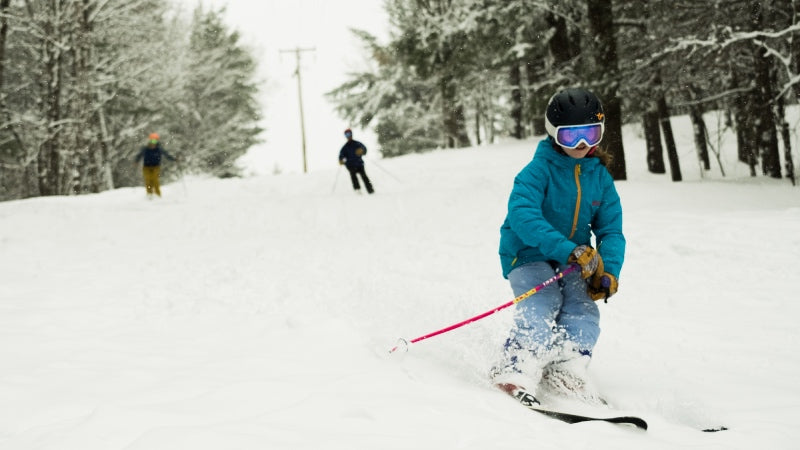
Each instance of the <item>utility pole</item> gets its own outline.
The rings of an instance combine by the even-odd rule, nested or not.
[[[302,143],[303,165],[303,172],[307,173],[306,142],[305,135],[304,120],[301,81],[301,66],[300,62],[301,58],[301,52],[315,51],[315,48],[301,48],[297,47],[293,49],[280,50],[280,53],[295,53],[296,61],[296,67],[295,74],[297,78],[300,120]]]

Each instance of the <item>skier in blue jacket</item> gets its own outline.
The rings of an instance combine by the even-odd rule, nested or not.
[[[162,156],[172,161],[177,161],[177,159],[168,153],[160,144],[160,136],[156,133],[150,133],[147,145],[141,148],[134,161],[137,165],[140,160],[143,161],[142,170],[143,177],[148,199],[153,198],[153,195],[161,196],[160,185],[160,169]]]
[[[362,143],[353,139],[352,130],[348,128],[344,131],[344,135],[347,141],[340,150],[339,157],[339,161],[340,165],[345,165],[350,175],[353,188],[357,193],[360,193],[360,184],[357,176],[360,175],[364,183],[366,189],[369,194],[374,193],[374,189],[372,184],[365,171],[364,164],[362,157],[367,151],[366,146]]]
[[[497,385],[513,384],[534,394],[540,386],[554,388],[556,392],[590,400],[599,400],[587,384],[586,370],[599,334],[599,311],[595,301],[608,298],[617,292],[619,274],[623,263],[626,242],[622,230],[622,208],[612,177],[606,167],[610,159],[608,154],[598,147],[603,135],[605,118],[601,102],[595,95],[585,89],[571,88],[559,92],[550,99],[546,111],[547,137],[539,143],[532,161],[516,176],[508,204],[508,212],[501,229],[499,252],[503,274],[509,281],[515,296],[519,296],[575,263],[581,267],[516,305],[513,327],[503,347],[503,358],[490,372]],[[593,233],[597,246],[591,246]]]

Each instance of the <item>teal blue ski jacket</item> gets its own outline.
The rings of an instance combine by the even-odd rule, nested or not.
[[[510,271],[524,264],[537,261],[551,261],[565,265],[573,249],[579,245],[591,245],[592,233],[595,238],[596,247],[604,262],[605,271],[618,278],[623,263],[626,244],[622,229],[622,207],[612,177],[597,157],[572,158],[556,150],[551,138],[547,137],[539,143],[532,161],[517,175],[509,198],[507,215],[501,228],[499,251],[503,274],[506,279]]]

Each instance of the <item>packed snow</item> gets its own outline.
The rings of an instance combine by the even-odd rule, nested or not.
[[[143,188],[127,188],[88,196],[37,198],[0,204],[0,449],[150,450],[159,449],[617,449],[789,449],[800,443],[800,364],[796,350],[800,312],[797,278],[800,260],[800,189],[783,180],[747,176],[748,169],[735,161],[732,137],[723,141],[724,179],[715,163],[702,178],[692,151],[689,121],[675,119],[685,182],[645,172],[644,144],[637,126],[624,129],[629,180],[616,183],[623,203],[628,250],[618,294],[600,307],[602,332],[590,369],[593,380],[618,414],[635,414],[648,420],[649,430],[596,422],[570,425],[530,412],[490,385],[486,375],[512,322],[510,308],[463,327],[412,345],[407,352],[388,353],[399,338],[414,339],[511,301],[511,289],[501,275],[496,245],[514,175],[530,160],[538,139],[384,159],[369,154],[365,166],[376,187],[376,195],[356,195],[335,159],[341,143],[331,136],[331,168],[308,173],[223,180],[188,177],[163,187],[163,199],[148,201]],[[727,432],[703,433],[701,428],[727,426]]]

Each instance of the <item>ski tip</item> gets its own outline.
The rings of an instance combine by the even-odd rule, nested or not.
[[[714,427],[710,428],[702,429],[703,432],[717,432],[724,431],[728,430],[728,428],[724,426],[717,426],[719,427]]]
[[[643,419],[639,417],[628,416],[624,418],[625,419],[619,423],[631,425],[635,427],[644,431],[648,430],[648,423]]]
[[[518,400],[521,403],[526,406],[540,405],[539,400],[534,395],[527,391],[522,387],[512,383],[496,383],[495,386],[504,392]]]
[[[520,389],[517,385],[510,383],[496,383],[495,386],[504,392],[510,395],[514,396],[515,392],[516,392]]]

